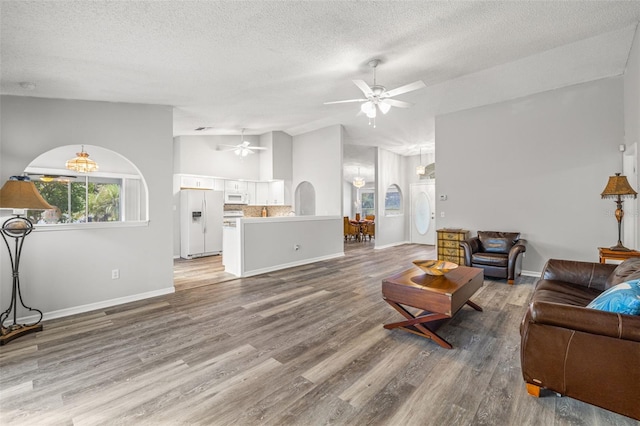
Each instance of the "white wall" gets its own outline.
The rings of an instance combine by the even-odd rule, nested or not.
[[[345,216],[350,217],[354,217],[354,210],[355,212],[354,202],[356,201],[356,197],[353,185],[349,182],[343,180],[343,217]]]
[[[47,231],[38,229],[27,237],[22,254],[20,273],[24,300],[26,304],[42,310],[46,314],[62,315],[103,304],[114,304],[113,300],[134,299],[173,291],[172,236],[172,111],[170,107],[145,105],[1,96],[1,110],[0,175],[3,183],[11,175],[20,174],[29,163],[41,153],[62,145],[79,145],[88,143],[106,148],[122,154],[137,166],[148,183],[150,209],[148,226],[128,228],[90,229]],[[4,247],[0,252],[1,263],[0,282],[0,303],[4,310],[11,293],[11,276],[7,251]],[[120,280],[111,280],[111,269],[120,269]],[[69,153],[70,159],[76,151]]]
[[[548,258],[557,258],[598,261],[598,246],[611,246],[617,241],[617,226],[613,214],[614,206],[611,200],[602,200],[600,196],[609,176],[618,171],[621,163],[618,148],[624,137],[623,82],[620,76],[563,88],[505,102],[436,117],[437,195],[446,194],[449,200],[437,203],[437,227],[463,227],[474,232],[481,230],[520,231],[529,242],[522,270],[539,272]]]
[[[636,28],[635,36],[624,76],[624,82],[625,134],[624,143],[631,149],[635,148],[635,157],[631,168],[635,169],[636,173],[636,177],[635,182],[629,181],[635,190],[640,192],[640,173],[638,173],[638,148],[640,148],[640,28]],[[624,243],[626,247],[640,248],[640,214],[638,209],[639,201],[631,199],[626,199],[623,207],[625,212],[624,221],[625,230],[630,230],[631,232],[626,232]],[[628,177],[630,173],[625,172]]]
[[[376,191],[376,248],[382,248],[404,243],[408,241],[409,203],[409,186],[407,182],[405,161],[403,157],[399,155],[378,147],[377,159],[376,176],[377,193]],[[404,214],[395,216],[385,216],[384,209],[386,191],[391,184],[397,184],[402,193],[404,207]]]
[[[303,181],[308,181],[314,186],[316,193],[316,215],[323,216],[341,216],[343,212],[342,207],[342,159],[343,129],[342,125],[336,125],[299,135],[293,137],[292,157],[293,165],[293,175],[292,188],[296,188]]]
[[[281,179],[289,182],[292,178],[292,168],[293,164],[292,155],[292,149],[293,137],[286,133],[281,131],[274,131],[273,133],[272,170],[273,179]]]
[[[226,147],[220,147],[224,150],[218,149],[221,144],[234,146],[242,142],[240,136],[221,136],[209,135],[197,136],[190,135],[174,137],[175,153],[173,172],[177,173],[210,176],[231,179],[260,180],[260,153],[251,154],[245,157],[240,157]],[[245,135],[244,139],[256,146],[260,146],[260,136],[251,136]]]

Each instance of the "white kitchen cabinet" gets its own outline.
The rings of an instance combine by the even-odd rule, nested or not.
[[[269,182],[256,182],[256,193],[255,200],[256,200],[255,204],[264,206],[269,205]]]
[[[228,193],[246,193],[248,188],[247,181],[227,180],[225,182],[225,192]]]
[[[274,181],[269,183],[269,205],[284,205],[284,181]]]
[[[216,191],[224,191],[225,189],[225,180],[223,179],[214,179],[214,188],[212,188]]]
[[[215,179],[206,177],[198,176],[180,176],[180,189],[214,189],[215,183]]]
[[[285,198],[284,181],[275,181],[271,182],[258,182],[255,184],[256,188],[255,195],[255,203],[252,202],[252,204],[265,206],[284,205]]]
[[[247,204],[250,205],[257,205],[256,192],[256,182],[247,182]]]

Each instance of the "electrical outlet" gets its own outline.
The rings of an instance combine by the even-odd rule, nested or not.
[[[114,269],[113,268],[111,277],[113,280],[118,279],[119,279],[120,275],[119,273],[119,269]]]

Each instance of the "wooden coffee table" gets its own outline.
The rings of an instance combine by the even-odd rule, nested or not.
[[[470,300],[472,296],[483,284],[483,269],[461,266],[442,276],[433,276],[426,274],[416,267],[382,280],[382,298],[408,320],[384,325],[385,329],[399,328],[435,341],[441,346],[451,350],[453,346],[435,332],[443,322],[451,318],[466,304],[478,311],[482,311],[481,307]],[[418,308],[423,311],[414,316],[402,305]]]

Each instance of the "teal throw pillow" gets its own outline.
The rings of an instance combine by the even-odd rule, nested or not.
[[[622,283],[610,288],[602,293],[595,299],[586,307],[600,310],[625,314],[630,315],[640,315],[640,278]]]

